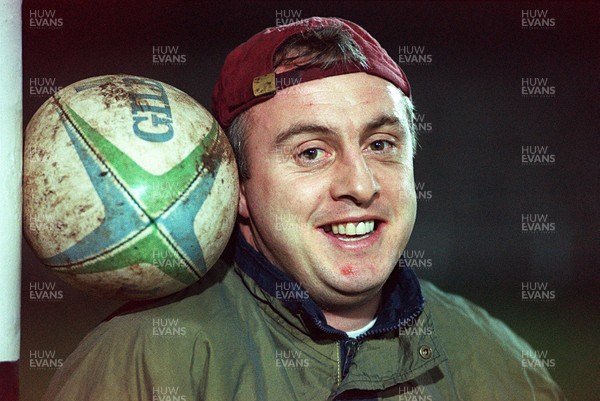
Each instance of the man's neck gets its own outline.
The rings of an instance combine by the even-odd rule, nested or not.
[[[338,310],[323,310],[327,323],[327,324],[336,329],[347,332],[362,328],[372,321],[376,316],[379,306],[381,298],[381,290],[377,295],[365,303],[352,308],[345,307]]]

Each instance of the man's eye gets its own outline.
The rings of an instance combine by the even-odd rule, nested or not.
[[[392,146],[389,141],[383,140],[379,140],[372,142],[369,146],[369,147],[372,151],[381,152],[387,150]]]
[[[315,148],[312,148],[305,150],[299,154],[299,158],[306,160],[312,161],[317,159],[323,157],[324,153],[325,153],[323,149]]]

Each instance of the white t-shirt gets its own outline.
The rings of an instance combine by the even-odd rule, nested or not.
[[[351,338],[355,339],[359,336],[366,332],[372,327],[373,327],[377,319],[378,318],[375,318],[363,327],[356,330],[350,331],[345,333]]]

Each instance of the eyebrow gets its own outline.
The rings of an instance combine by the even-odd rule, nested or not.
[[[304,133],[317,133],[329,136],[338,134],[328,126],[319,124],[298,122],[293,124],[287,129],[276,135],[275,144],[280,144],[286,141],[293,136]],[[403,132],[402,126],[398,117],[394,115],[386,114],[381,114],[374,119],[367,123],[362,127],[361,132],[368,132],[386,126],[390,126],[396,128],[401,132]]]
[[[275,140],[275,144],[280,144],[286,141],[290,138],[296,135],[303,133],[317,133],[324,134],[328,136],[334,135],[336,133],[328,127],[324,125],[305,123],[300,122],[292,124],[292,126],[285,130],[281,132],[277,135]]]
[[[368,123],[363,127],[363,131],[370,131],[386,126],[391,126],[400,130],[403,131],[401,123],[399,119],[396,115],[386,114],[382,114]]]

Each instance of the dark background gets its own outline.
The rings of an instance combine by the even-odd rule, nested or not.
[[[408,250],[421,251],[432,267],[415,269],[419,275],[448,291],[458,293],[485,307],[493,315],[505,321],[537,350],[546,351],[556,366],[549,371],[571,400],[600,400],[598,324],[598,136],[599,6],[593,3],[519,2],[311,2],[291,1],[263,2],[129,1],[76,2],[39,0],[23,2],[23,58],[24,120],[25,124],[47,97],[30,94],[31,78],[51,78],[57,86],[66,86],[81,79],[104,74],[124,73],[154,78],[180,88],[208,107],[212,88],[227,52],[256,32],[277,23],[277,11],[299,12],[302,18],[316,15],[345,17],[362,25],[398,60],[399,46],[422,46],[432,61],[421,65],[402,65],[411,83],[418,112],[432,128],[421,133],[421,145],[415,161],[416,180],[429,192],[430,199],[420,201],[417,222]],[[55,370],[29,367],[30,351],[38,350],[56,351],[56,357],[65,359],[84,335],[120,304],[75,291],[45,270],[25,243],[23,262],[21,401],[38,400]],[[546,78],[556,91],[553,97],[524,97],[521,93],[521,78]],[[181,65],[157,65],[152,62],[152,46],[178,46],[187,61]],[[556,161],[549,165],[522,165],[521,146],[546,146]],[[556,298],[548,302],[523,301],[520,288],[524,282],[546,283]],[[58,29],[33,29],[28,21],[30,10],[54,10],[63,23]],[[522,29],[522,10],[546,10],[556,25],[550,29]],[[553,232],[529,233],[521,231],[522,214],[544,214],[556,225]],[[57,301],[35,301],[28,297],[31,282],[55,283],[64,298]]]

